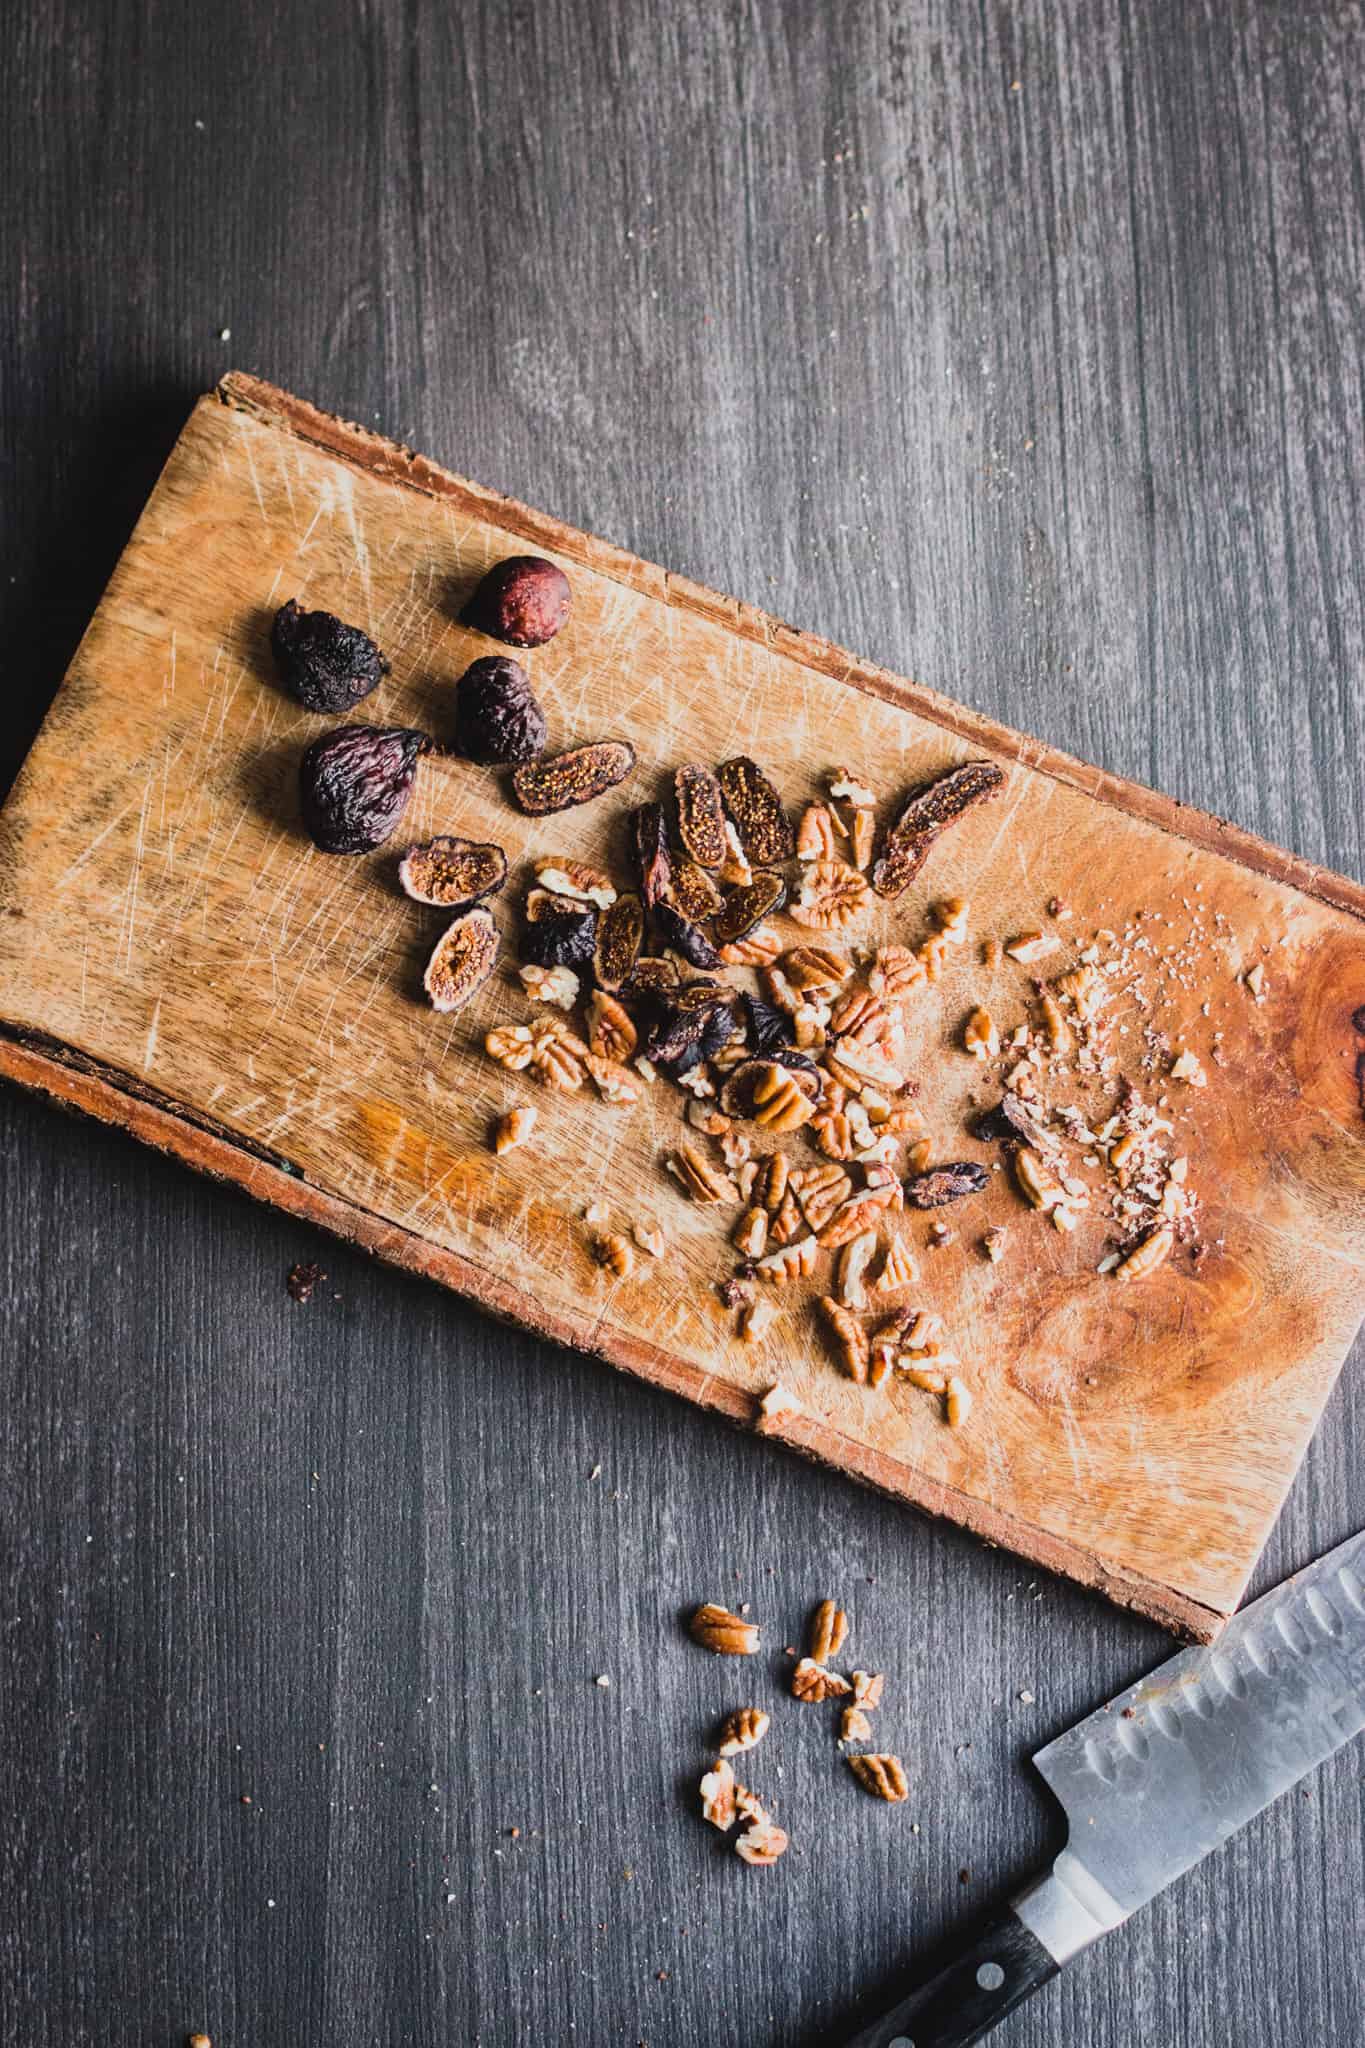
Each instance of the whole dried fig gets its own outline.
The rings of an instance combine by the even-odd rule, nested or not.
[[[300,702],[312,712],[339,713],[350,709],[373,691],[390,667],[369,635],[325,611],[305,612],[293,598],[276,612],[271,631],[271,649],[283,679]]]
[[[548,643],[567,621],[571,605],[571,589],[565,574],[548,559],[531,556],[512,556],[497,564],[485,574],[461,614],[462,622],[505,643],[525,649]]]
[[[301,795],[304,824],[317,846],[326,853],[353,854],[367,852],[383,843],[399,824],[412,794],[417,760],[427,743],[425,734],[415,730],[354,724],[336,728],[317,739],[305,750],[301,763]]]
[[[456,687],[455,733],[458,750],[468,759],[483,764],[522,763],[533,759],[544,747],[548,731],[546,718],[534,695],[528,676],[518,663],[507,657],[484,657],[470,665]]]

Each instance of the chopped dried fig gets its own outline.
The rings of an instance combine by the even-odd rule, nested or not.
[[[718,778],[727,811],[736,828],[745,857],[756,866],[770,866],[791,858],[795,851],[795,836],[777,791],[750,757],[735,757],[719,765]]]
[[[522,809],[531,815],[547,815],[591,801],[622,781],[635,766],[635,752],[627,742],[610,740],[592,743],[557,756],[524,763],[515,770],[512,779],[513,792]]]
[[[792,1024],[787,1014],[775,1006],[746,992],[740,997],[746,1022],[746,1035],[749,1047],[758,1057],[768,1057],[779,1051],[790,1047],[792,1040]]]
[[[674,959],[662,956],[641,955],[635,962],[627,981],[622,985],[624,992],[630,995],[669,995],[678,989],[681,979],[680,972]]]
[[[872,888],[883,898],[898,897],[920,871],[936,838],[971,807],[992,795],[1005,784],[1005,771],[990,761],[969,761],[915,789],[886,835],[871,872]]]
[[[673,908],[672,904],[661,902],[654,905],[653,914],[659,935],[665,945],[675,950],[692,965],[704,969],[713,969],[721,964],[715,948],[704,931]]]
[[[535,889],[528,894],[519,947],[520,956],[525,961],[543,967],[587,968],[593,963],[597,936],[598,914],[593,905],[558,896],[547,890]]]
[[[646,1057],[679,1079],[727,1042],[733,1029],[732,994],[722,990],[708,997],[702,992],[706,985],[697,985],[695,990],[681,989],[671,997],[660,997],[658,1019],[645,1044]]]
[[[506,657],[486,657],[474,662],[456,684],[455,735],[457,750],[469,760],[487,765],[524,763],[537,757],[545,745],[548,729],[546,718],[533,693],[529,678],[521,665]]]
[[[705,869],[690,859],[675,865],[668,898],[670,905],[691,923],[701,924],[721,910],[723,899],[720,891]]]
[[[462,1008],[492,974],[500,945],[497,928],[489,912],[479,907],[454,920],[435,946],[425,971],[424,985],[433,1009],[448,1014]]]
[[[1020,1141],[1031,1145],[1038,1135],[1038,1125],[1018,1096],[1007,1091],[995,1107],[978,1115],[970,1127],[971,1135],[983,1142],[1006,1143]]]
[[[281,674],[294,696],[311,712],[343,713],[368,696],[390,668],[374,641],[361,630],[324,611],[304,612],[293,598],[277,611],[271,630],[271,649]]]
[[[505,643],[524,648],[540,646],[550,640],[565,624],[571,608],[571,589],[565,574],[548,559],[532,556],[512,556],[493,566],[483,577],[460,615],[462,622]]]
[[[687,764],[676,771],[675,789],[679,838],[691,859],[704,869],[713,870],[721,867],[726,857],[725,815],[720,785],[712,771],[699,764]]]
[[[913,1176],[904,1182],[905,1201],[910,1207],[920,1210],[936,1209],[968,1196],[981,1193],[988,1185],[989,1173],[975,1162],[952,1162]]]
[[[662,804],[652,803],[640,806],[631,811],[628,822],[631,855],[643,902],[647,908],[651,908],[668,897],[672,876],[672,860],[668,840],[666,818]]]
[[[718,946],[734,944],[751,932],[765,917],[781,908],[786,898],[786,886],[781,876],[771,871],[757,871],[750,885],[729,891],[712,924],[712,936]]]
[[[624,892],[598,916],[594,969],[599,986],[610,991],[618,991],[636,970],[644,934],[644,912],[639,896],[631,892]]]
[[[301,762],[301,794],[303,821],[320,850],[337,855],[368,852],[383,843],[397,827],[411,797],[418,757],[427,744],[425,735],[415,730],[352,724],[328,731],[306,749]]]
[[[476,842],[453,835],[442,835],[410,847],[401,860],[398,871],[400,883],[407,896],[420,903],[454,909],[469,907],[501,888],[507,874],[507,861],[502,847],[490,842]]]

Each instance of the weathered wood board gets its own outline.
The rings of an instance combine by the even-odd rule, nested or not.
[[[1365,1309],[1365,1151],[1353,1014],[1365,1000],[1365,891],[1206,817],[1063,757],[917,687],[493,494],[246,377],[197,406],[140,521],[0,820],[0,1069],[539,1329],[744,1421],[775,1379],[795,1390],[805,1410],[780,1430],[791,1444],[1197,1635],[1210,1636],[1236,1603]],[[1009,771],[1006,793],[943,840],[916,886],[859,936],[919,936],[933,897],[967,896],[973,935],[917,1009],[926,1125],[941,1156],[992,1157],[963,1136],[964,1120],[993,1093],[958,1047],[963,1016],[984,999],[1009,1027],[1025,1013],[1028,971],[983,964],[979,943],[1043,923],[1049,897],[1066,899],[1066,960],[1125,931],[1150,963],[1143,1026],[1201,1054],[1208,1088],[1170,1091],[1168,1109],[1201,1199],[1204,1252],[1127,1288],[1096,1272],[1105,1232],[1097,1215],[1066,1236],[1025,1208],[1003,1173],[938,1251],[917,1218],[925,1306],[942,1313],[977,1398],[968,1430],[947,1431],[933,1402],[898,1385],[870,1392],[838,1376],[812,1317],[792,1311],[756,1350],[740,1345],[713,1286],[725,1266],[723,1224],[682,1199],[660,1164],[679,1131],[677,1093],[661,1084],[633,1111],[529,1089],[478,1050],[489,1024],[527,1015],[514,980],[493,983],[470,1013],[442,1020],[420,1002],[420,969],[441,922],[397,891],[394,849],[353,861],[319,855],[298,825],[297,760],[321,722],[281,694],[267,654],[268,619],[287,595],[334,609],[380,639],[394,672],[361,716],[447,730],[452,682],[485,643],[458,623],[459,603],[488,562],[528,545],[558,558],[574,584],[574,618],[556,641],[526,657],[558,743],[624,735],[640,756],[624,791],[566,819],[521,818],[493,775],[446,757],[425,761],[401,841],[446,829],[502,842],[517,873],[541,851],[608,858],[623,799],[642,801],[680,761],[751,751],[796,807],[838,762],[889,795],[971,754],[989,753]],[[595,1269],[581,1212],[596,1197],[620,1220],[661,1220],[670,1253],[615,1284]],[[530,1092],[542,1112],[531,1144],[494,1162],[486,1140],[495,1113]],[[1000,1223],[1009,1235],[1001,1264],[981,1256],[981,1231]],[[1240,976],[1259,960],[1267,978],[1257,1001]]]

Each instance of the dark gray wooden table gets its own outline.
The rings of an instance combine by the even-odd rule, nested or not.
[[[227,12],[157,0],[15,0],[1,42],[3,786],[8,783],[191,398],[235,363],[410,440],[458,468],[1357,876],[1363,874],[1365,22],[1360,5],[1210,1],[484,0],[249,1]],[[160,2048],[203,2026],[218,2048],[568,2043],[730,2048],[833,2042],[894,1970],[1042,1858],[1053,1836],[1027,1754],[1165,1651],[1159,1632],[578,1359],[544,1349],[111,1136],[0,1092],[0,2042]],[[1001,2033],[1015,2048],[1358,2044],[1365,2036],[1365,1756],[1357,1747],[1073,1969]],[[785,1713],[752,1775],[776,1796],[797,1845],[777,1871],[747,1872],[695,1818],[692,1788],[716,1714],[748,1691],[776,1698],[780,1657],[739,1678],[686,1646],[678,1614],[697,1597],[751,1599],[779,1647],[826,1591],[850,1604],[859,1654],[889,1673],[880,1731],[907,1758],[914,1793],[896,1812],[854,1794],[820,1716]],[[1360,1360],[1346,1370],[1257,1578],[1264,1586],[1365,1522]],[[309,1307],[290,1304],[285,1269],[316,1257],[331,1277]]]

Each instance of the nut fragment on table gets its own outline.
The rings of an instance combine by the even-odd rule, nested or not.
[[[736,1853],[749,1864],[760,1867],[771,1866],[784,1854],[789,1845],[789,1836],[775,1821],[768,1819],[751,1824],[737,1839],[735,1845]]]
[[[617,1279],[628,1278],[633,1271],[635,1263],[635,1252],[630,1240],[618,1233],[604,1233],[596,1238],[593,1245],[593,1253],[598,1265]]]
[[[905,1239],[894,1235],[889,1241],[876,1277],[871,1285],[871,1293],[881,1299],[901,1292],[917,1280],[918,1266],[912,1249]]]
[[[861,1708],[855,1705],[848,1705],[842,1711],[840,1733],[840,1740],[844,1742],[871,1740],[872,1724]]]
[[[588,1000],[586,1014],[589,1046],[594,1053],[621,1062],[628,1060],[635,1051],[637,1043],[636,1027],[628,1012],[615,996],[599,988],[593,990]]]
[[[866,875],[842,860],[816,859],[807,865],[797,898],[788,907],[788,913],[794,921],[809,928],[841,930],[850,926],[865,914],[871,903],[871,890]]]
[[[992,1060],[998,1056],[1000,1049],[1000,1041],[998,1029],[990,1013],[979,1005],[970,1014],[964,1028],[963,1043],[967,1052],[980,1061]]]
[[[817,1606],[812,1617],[809,1633],[809,1655],[817,1665],[826,1665],[842,1648],[848,1633],[848,1618],[846,1612],[829,1599],[824,1599]]]
[[[820,1296],[819,1306],[831,1336],[836,1356],[846,1375],[857,1384],[865,1384],[867,1380],[870,1349],[868,1334],[851,1311],[830,1296]]]
[[[802,1403],[794,1393],[779,1382],[765,1391],[759,1402],[756,1417],[756,1427],[761,1434],[775,1428],[783,1421],[801,1415],[805,1412]]]
[[[1173,1226],[1168,1223],[1159,1226],[1138,1243],[1119,1263],[1113,1274],[1119,1280],[1132,1281],[1146,1277],[1166,1261],[1174,1247],[1175,1237]]]
[[[867,1791],[890,1803],[902,1802],[908,1795],[908,1783],[902,1762],[893,1754],[863,1753],[850,1756],[847,1760],[855,1776]]]
[[[704,1205],[738,1200],[738,1190],[731,1178],[710,1162],[700,1150],[689,1142],[683,1142],[669,1158],[666,1164],[693,1200]]]
[[[688,1624],[691,1635],[703,1647],[717,1654],[730,1655],[753,1655],[759,1646],[759,1628],[742,1617],[715,1603],[703,1603],[693,1613]]]
[[[770,1253],[757,1262],[756,1270],[764,1280],[772,1284],[785,1285],[798,1278],[807,1277],[814,1271],[819,1247],[814,1236],[809,1235]]]
[[[884,1675],[880,1673],[870,1673],[856,1669],[852,1674],[853,1697],[856,1704],[870,1712],[880,1704],[884,1687]]]
[[[734,1773],[730,1763],[722,1757],[701,1779],[699,1787],[702,1815],[706,1821],[723,1832],[732,1827],[736,1818],[735,1785]]]
[[[770,1716],[763,1710],[751,1706],[733,1711],[727,1718],[722,1729],[719,1751],[720,1758],[729,1758],[755,1747],[763,1738],[770,1726]]]
[[[965,1427],[971,1411],[973,1400],[972,1394],[964,1381],[955,1374],[947,1379],[945,1391],[945,1412],[949,1427],[955,1430]]]
[[[850,1682],[839,1673],[826,1669],[809,1657],[803,1657],[793,1670],[790,1685],[791,1695],[803,1703],[820,1704],[834,1698],[846,1696],[851,1690]]]
[[[840,1249],[837,1262],[837,1295],[842,1304],[854,1311],[864,1311],[867,1306],[867,1290],[864,1276],[876,1253],[878,1241],[876,1231],[870,1229],[860,1233]]]

